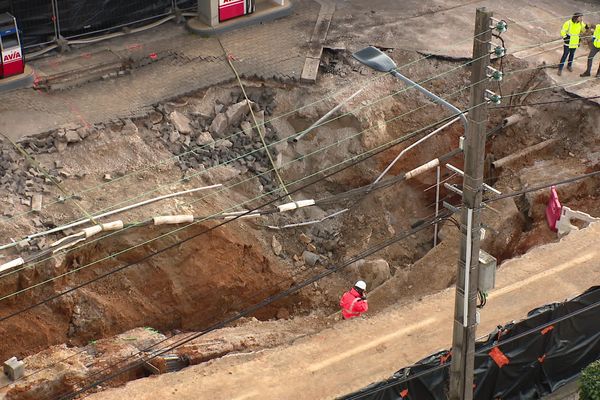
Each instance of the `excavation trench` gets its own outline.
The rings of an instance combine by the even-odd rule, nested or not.
[[[356,82],[365,81],[358,68],[346,54],[329,54],[318,87],[245,81],[256,117],[268,121],[259,133],[239,88],[233,83],[155,105],[153,112],[137,120],[100,124],[82,140],[66,144],[65,153],[38,151],[37,160],[57,172],[56,159],[61,159],[60,175],[70,191],[99,184],[106,175],[116,181],[97,192],[81,195],[80,206],[96,211],[140,193],[173,191],[173,181],[186,188],[218,183],[227,186],[212,193],[197,193],[131,211],[118,217],[131,224],[159,215],[194,214],[197,222],[184,230],[179,226],[129,228],[3,278],[0,283],[2,297],[23,289],[23,293],[3,301],[3,317],[99,277],[95,282],[0,323],[0,356],[26,358],[28,369],[56,364],[68,356],[75,360],[59,372],[53,368],[9,389],[7,399],[27,399],[44,394],[55,394],[82,385],[90,375],[125,356],[135,356],[155,343],[175,343],[187,332],[199,332],[313,275],[335,266],[373,245],[410,229],[435,214],[435,168],[414,178],[362,196],[343,197],[343,193],[371,183],[399,152],[435,128],[447,112],[413,91],[397,92],[404,87],[388,76],[372,81],[371,89],[345,105],[332,122],[316,128],[296,143],[289,141],[350,94],[346,93],[312,104],[340,87],[349,75]],[[267,306],[236,322],[232,328],[217,331],[170,352],[185,365],[204,362],[221,355],[281,345],[333,323],[339,297],[357,278],[366,280],[372,293],[371,313],[446,288],[454,282],[458,232],[451,223],[440,226],[439,245],[433,249],[433,227],[422,231],[296,293]],[[486,168],[486,181],[507,193],[554,180],[557,167],[565,177],[598,169],[600,146],[597,135],[590,134],[600,118],[597,106],[571,103],[565,107],[527,107],[491,110],[489,130],[509,115],[521,115],[519,123],[497,132],[488,139],[489,164],[514,153],[515,147],[525,148],[555,137],[555,144],[495,169]],[[545,190],[494,203],[483,212],[487,233],[482,247],[498,259],[498,263],[527,251],[530,247],[558,239],[545,223],[543,212],[549,191]],[[464,134],[462,124],[456,123],[404,154],[389,172],[391,178],[454,150]],[[268,144],[272,158],[293,200],[334,198],[325,204],[217,226],[222,220],[202,219],[221,212],[256,208],[271,200],[275,205],[289,202],[262,144]],[[592,179],[558,188],[562,201],[571,207],[600,217],[598,180]],[[426,85],[436,93],[456,93],[452,100],[460,109],[467,106],[468,71],[463,68]],[[47,208],[42,223],[48,228],[76,218],[78,210],[60,202]],[[549,83],[545,75],[531,72],[505,82],[506,94]],[[458,66],[450,61],[430,60],[412,72],[416,79]],[[5,225],[2,241],[40,229],[29,223]],[[159,363],[151,367],[142,365],[110,384],[117,384],[167,368]],[[460,188],[461,178],[442,166],[441,179]],[[442,187],[440,197],[449,204],[460,205],[460,197]],[[550,95],[532,94],[526,102],[567,96],[559,92]],[[25,144],[33,151],[49,140],[35,137]],[[360,154],[377,153],[363,162],[350,165]],[[524,68],[521,62],[509,58],[505,68]],[[399,140],[426,126],[431,127],[408,141]],[[289,224],[321,220],[314,224],[281,229]],[[448,161],[462,169],[462,154]],[[131,263],[120,272],[101,278],[104,274]],[[46,249],[51,239],[32,243]],[[416,57],[398,50],[394,57]],[[567,118],[572,112],[582,116],[577,121]],[[307,105],[294,113],[284,114],[300,105]]]

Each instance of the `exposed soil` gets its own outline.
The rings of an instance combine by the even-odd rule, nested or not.
[[[28,371],[77,353],[65,370],[51,369],[8,390],[10,400],[53,395],[80,385],[83,379],[122,356],[138,353],[145,346],[127,343],[126,336],[147,344],[186,332],[201,331],[282,290],[430,217],[435,212],[435,171],[431,171],[416,178],[360,197],[251,220],[240,220],[217,227],[221,220],[202,219],[190,226],[134,226],[33,265],[0,280],[0,297],[23,291],[2,301],[2,318],[97,277],[96,282],[1,322],[0,358],[25,357]],[[348,159],[407,135],[448,115],[440,106],[430,106],[412,114],[408,111],[429,104],[424,96],[407,90],[376,102],[382,95],[396,93],[404,87],[387,75],[374,80],[369,89],[343,107],[348,114],[315,130],[295,144],[286,140],[312,123],[352,92],[346,92],[326,101],[312,104],[348,82],[364,82],[366,73],[344,52],[331,52],[325,59],[320,84],[312,87],[288,83],[246,82],[254,113],[268,121],[258,133],[241,92],[233,83],[156,105],[148,115],[133,121],[111,121],[92,127],[69,126],[21,143],[68,193],[79,193],[70,199],[28,163],[20,160],[8,143],[2,143],[3,174],[14,178],[4,184],[0,205],[6,212],[0,223],[2,243],[82,217],[82,209],[95,214],[118,203],[122,206],[163,194],[218,183],[225,187],[186,195],[119,214],[101,222],[122,219],[125,224],[139,224],[157,215],[192,214],[197,217],[258,207],[269,200],[277,205],[288,201],[262,145],[262,135],[289,191],[294,190],[346,164]],[[276,346],[317,331],[332,321],[340,294],[359,278],[367,279],[372,290],[371,312],[376,313],[390,305],[442,290],[454,282],[457,234],[453,225],[445,223],[440,234],[441,245],[433,249],[433,229],[427,229],[376,254],[364,264],[325,279],[251,314],[258,320],[243,321],[233,330],[224,330],[181,348],[176,354],[191,363],[199,363],[231,353]],[[599,169],[600,139],[593,131],[600,121],[600,112],[595,106],[574,102],[554,106],[491,110],[489,130],[507,116],[519,112],[522,121],[491,136],[488,149],[496,160],[549,138],[558,139],[554,145],[487,174],[486,180],[504,193]],[[501,262],[558,238],[547,228],[543,211],[550,191],[541,191],[495,203],[483,214],[487,233],[482,247]],[[371,183],[398,153],[413,141],[406,141],[293,194],[294,200],[326,198]],[[390,176],[407,171],[456,148],[464,129],[458,122],[410,152],[391,169]],[[592,179],[558,187],[561,201],[573,209],[600,216],[600,181]],[[425,85],[434,92],[446,94],[459,107],[467,107],[469,91],[459,89],[469,83],[468,70],[463,68]],[[548,81],[544,72],[529,72],[504,80],[504,93],[520,92]],[[457,62],[431,59],[403,72],[417,80],[456,66]],[[30,242],[28,248],[5,251],[2,262],[42,251],[69,232]],[[275,230],[267,227],[320,219],[347,208],[347,212],[318,224]],[[565,92],[535,94],[512,103],[565,98]],[[29,213],[31,196],[42,193],[45,207],[40,213]],[[418,57],[417,53],[395,50],[388,54],[405,63]],[[442,188],[441,199],[458,206],[461,199]],[[112,385],[149,374],[146,370],[135,370]],[[301,255],[307,250],[319,256],[320,262],[311,266]],[[154,339],[145,337],[137,327],[150,327],[160,332]],[[506,69],[524,68],[524,63],[507,58]],[[443,169],[443,177],[460,186],[461,179]],[[128,264],[132,265],[104,279],[103,274]],[[148,254],[172,245],[170,249],[148,259]],[[449,162],[462,168],[461,155]],[[210,340],[223,340],[210,350]],[[300,104],[307,107],[288,114]],[[60,279],[44,282],[65,273]]]

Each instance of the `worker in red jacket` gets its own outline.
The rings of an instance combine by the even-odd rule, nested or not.
[[[354,286],[341,297],[340,302],[340,306],[342,309],[342,314],[344,319],[351,319],[360,316],[368,310],[368,304],[366,300],[366,283],[360,279]]]

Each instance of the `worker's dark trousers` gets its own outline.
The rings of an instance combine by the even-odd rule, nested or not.
[[[559,68],[560,72],[564,68],[564,64],[567,59],[567,55],[568,57],[568,67],[571,67],[574,57],[576,49],[577,48],[568,48],[570,47],[565,45],[564,47],[563,45],[563,54],[560,61]]]
[[[600,52],[600,48],[596,48],[595,46],[592,46],[590,52],[588,56],[586,73],[587,72],[589,75],[591,72],[592,66],[594,57],[595,57],[598,52]],[[600,64],[599,66],[598,73],[600,73]]]

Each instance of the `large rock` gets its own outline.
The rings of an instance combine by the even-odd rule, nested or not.
[[[243,121],[241,124],[241,128],[245,136],[251,137],[253,136],[253,132],[252,125],[251,123],[247,121]]]
[[[233,147],[233,143],[230,141],[226,139],[220,139],[215,142],[215,146],[218,148],[229,148]]]
[[[242,101],[232,105],[227,109],[226,114],[229,125],[231,126],[239,124],[250,111],[249,104],[247,100]],[[250,102],[250,106],[253,104]]]
[[[196,140],[196,144],[199,146],[206,146],[212,148],[214,148],[215,144],[215,142],[213,138],[209,132],[201,132]]]
[[[208,169],[201,175],[203,180],[207,182],[207,184],[212,185],[221,183],[222,184],[234,178],[240,174],[239,170],[233,167],[229,166],[220,166]]]
[[[169,116],[170,119],[173,124],[178,132],[182,134],[189,134],[193,131],[190,125],[190,120],[184,115],[177,111],[173,111]]]
[[[69,143],[73,143],[81,141],[81,138],[77,132],[78,131],[72,130],[67,130],[65,134],[66,141]]]
[[[348,276],[352,281],[363,280],[367,283],[367,287],[368,291],[373,289],[381,285],[389,279],[391,278],[390,268],[388,262],[382,259],[375,259],[373,260],[360,260],[352,264],[346,268]]]
[[[226,115],[223,113],[218,113],[213,120],[210,127],[210,131],[214,134],[218,136],[219,136],[223,135],[228,126],[227,119]]]
[[[397,270],[392,278],[368,294],[369,308],[369,313],[375,313],[382,310],[390,304],[395,304],[401,301],[423,296],[440,291],[455,283],[460,235],[456,228],[448,229],[445,240],[432,249],[423,257],[412,265],[402,266]],[[371,284],[367,280],[368,290]]]
[[[122,128],[121,133],[124,134],[129,135],[136,134],[138,133],[138,129],[131,119],[126,119]]]
[[[273,252],[276,256],[279,256],[280,255],[282,251],[282,247],[281,243],[277,240],[276,236],[273,235],[271,244]]]

